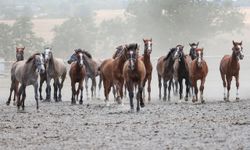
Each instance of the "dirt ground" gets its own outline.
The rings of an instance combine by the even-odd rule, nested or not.
[[[250,106],[249,99],[242,99],[237,103],[232,98],[230,103],[225,103],[222,99],[218,98],[212,99],[213,98],[206,99],[206,104],[192,104],[191,101],[185,102],[181,102],[174,97],[170,102],[165,102],[158,100],[155,92],[151,103],[146,105],[139,113],[129,113],[129,100],[125,98],[123,106],[113,103],[108,108],[104,103],[103,98],[91,100],[84,98],[84,105],[70,105],[69,78],[66,81],[63,94],[64,96],[63,102],[57,103],[53,102],[49,103],[40,103],[40,110],[36,111],[32,87],[28,87],[27,91],[26,107],[24,112],[18,112],[16,107],[12,105],[6,107],[5,102],[8,95],[9,78],[1,78],[0,93],[0,149],[250,149]]]

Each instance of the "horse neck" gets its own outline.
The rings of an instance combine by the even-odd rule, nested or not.
[[[52,70],[50,71],[54,71],[55,69],[55,65],[53,55],[52,53],[50,60],[49,60],[47,69],[51,70],[50,69]]]
[[[146,50],[144,50],[144,54],[143,57],[144,63],[149,63],[150,61],[150,54],[148,54]]]
[[[238,65],[238,61],[237,57],[233,52],[230,58],[230,66],[232,66],[233,67]]]
[[[122,54],[114,60],[117,62],[118,66],[121,66],[125,63],[126,59],[125,54]]]
[[[24,72],[24,77],[22,78],[29,78],[27,76],[37,75],[36,74],[36,67],[33,61],[35,60],[33,60],[24,65],[24,70],[23,68]]]

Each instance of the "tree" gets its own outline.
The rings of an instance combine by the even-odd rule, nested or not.
[[[136,33],[133,35],[142,36],[150,36],[160,43],[165,43],[159,46],[161,48],[165,48],[167,42],[170,47],[179,43],[181,44],[185,42],[190,41],[211,37],[219,33],[224,32],[229,32],[240,29],[243,25],[243,21],[244,17],[233,5],[232,1],[224,1],[220,4],[214,1],[200,0],[149,0],[145,1],[135,1],[129,4],[127,9],[127,13],[131,14],[133,22],[135,25]]]
[[[21,45],[25,46],[28,51],[26,51],[27,54],[27,52],[31,53],[35,51],[39,51],[43,49],[44,42],[45,41],[41,38],[36,37],[33,31],[32,30],[33,24],[30,19],[31,18],[24,17],[20,17],[22,18],[18,18],[12,27],[12,35],[14,42],[14,44],[18,45],[22,44]]]
[[[13,41],[11,37],[12,37],[11,34],[11,27],[9,25],[5,24],[1,23],[3,24],[0,24],[0,57],[2,57],[8,60],[10,60],[14,58],[15,51],[13,45]]]
[[[55,36],[52,43],[53,47],[53,49],[63,56],[66,54],[68,55],[69,52],[72,53],[74,49],[78,48],[82,48],[87,50],[90,51],[95,47],[95,40],[97,31],[96,30],[92,17],[80,17],[82,18],[76,17],[78,18],[71,18],[66,21],[61,25],[54,28]]]

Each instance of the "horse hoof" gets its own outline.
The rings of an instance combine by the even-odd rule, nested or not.
[[[145,104],[141,102],[140,105],[142,108],[145,107]]]
[[[75,105],[76,103],[76,101],[71,101],[71,105]]]
[[[132,107],[129,112],[132,113],[134,113],[134,109]]]
[[[164,96],[163,101],[166,101],[166,97],[165,98]]]
[[[80,100],[79,103],[81,106],[83,103],[83,101]]]
[[[204,104],[205,102],[205,100],[201,100],[201,103]]]
[[[136,111],[137,110],[138,113],[140,111],[140,107],[137,107]]]
[[[188,97],[185,97],[185,101],[188,101]]]
[[[240,98],[238,96],[236,99],[236,102],[239,102]]]
[[[6,104],[8,107],[10,104],[10,102],[7,101]]]

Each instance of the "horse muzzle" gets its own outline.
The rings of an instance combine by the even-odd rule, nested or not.
[[[242,60],[243,60],[244,56],[242,53],[240,56],[239,54],[239,59]]]

